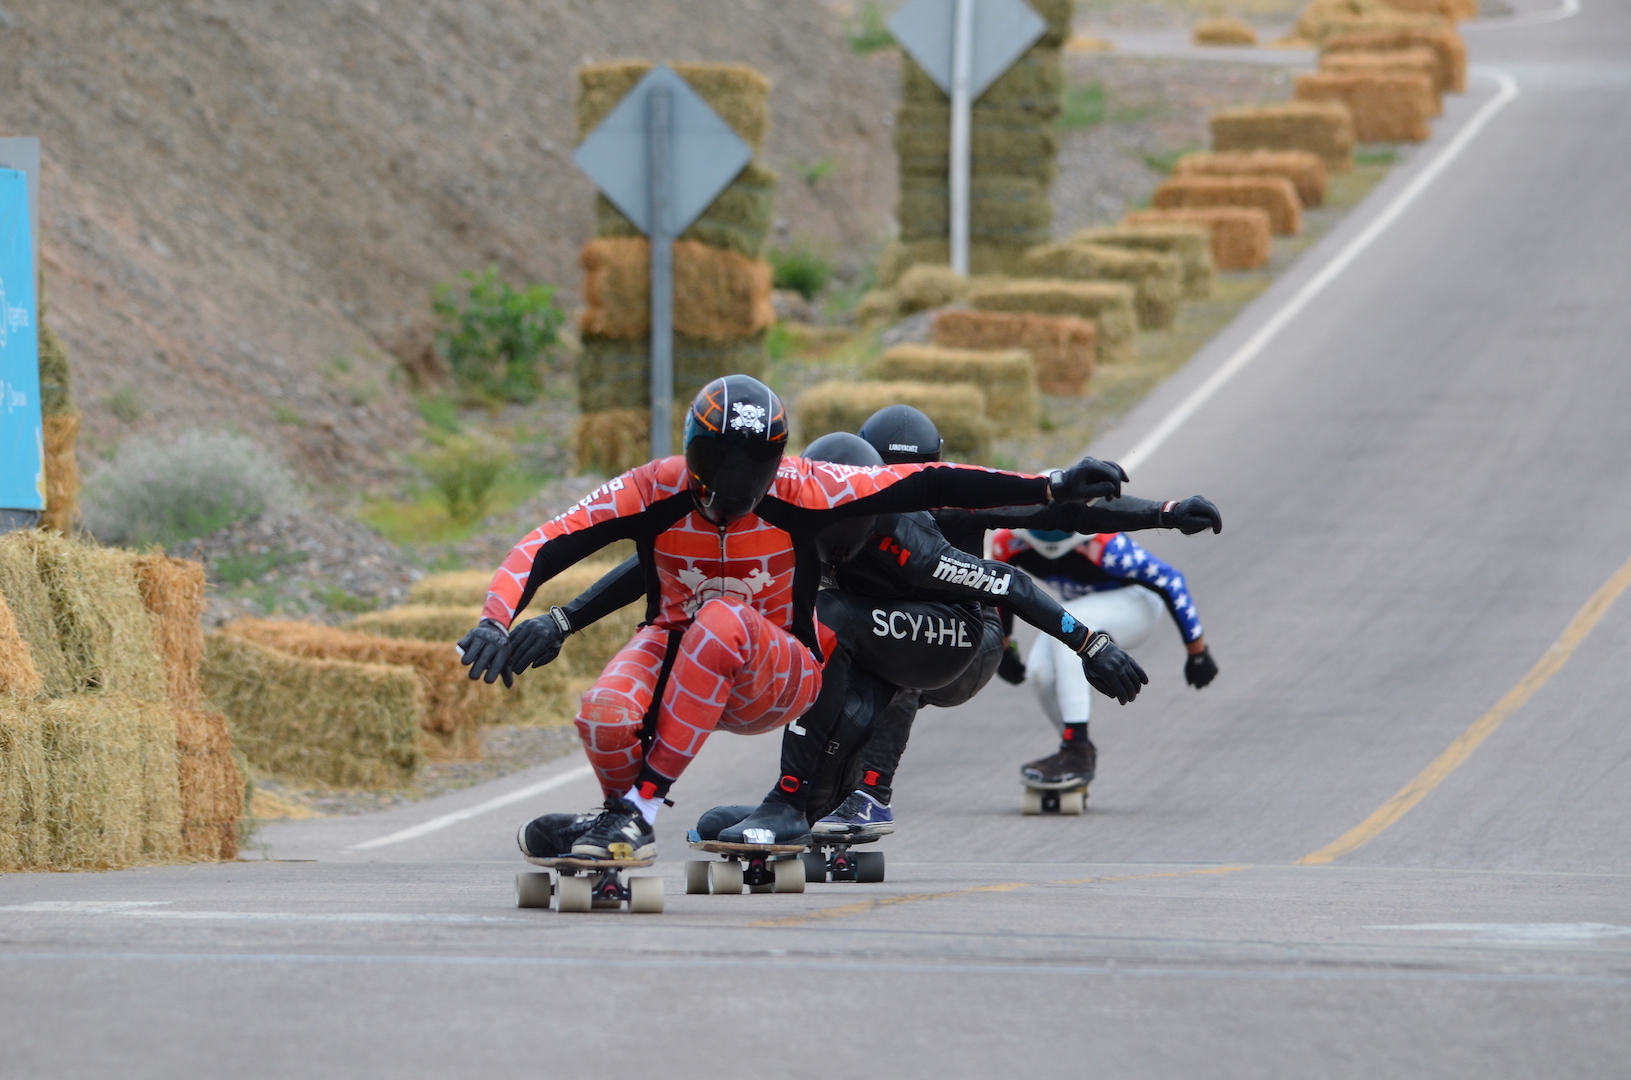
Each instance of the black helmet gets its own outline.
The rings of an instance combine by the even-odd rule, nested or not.
[[[908,405],[898,404],[883,408],[872,415],[860,428],[859,436],[873,446],[886,464],[903,464],[940,461],[943,441],[935,424],[926,414]]]
[[[877,467],[885,464],[876,449],[861,437],[845,432],[836,432],[822,436],[810,444],[801,455],[809,460],[858,466]],[[860,551],[862,546],[872,533],[876,519],[875,515],[842,520],[826,527],[817,536],[817,549],[824,564],[835,565],[847,561]]]
[[[733,374],[709,382],[693,400],[685,423],[684,450],[692,493],[701,515],[721,526],[751,513],[770,488],[786,445],[788,434],[784,408],[778,397],[765,384],[747,375]]]

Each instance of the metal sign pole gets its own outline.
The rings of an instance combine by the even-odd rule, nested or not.
[[[666,87],[658,87],[650,94],[647,105],[647,155],[650,207],[650,344],[651,384],[650,445],[653,458],[665,458],[673,452],[672,437],[674,386],[673,357],[673,123],[672,95]]]
[[[974,11],[976,0],[955,0],[953,31],[949,183],[950,234],[949,239],[951,269],[966,277],[969,272],[970,185],[971,161],[971,115],[972,103],[970,81],[974,43]]]

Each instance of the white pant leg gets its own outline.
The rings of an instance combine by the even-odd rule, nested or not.
[[[1150,590],[1135,585],[1087,595],[1062,604],[1070,614],[1093,631],[1106,631],[1121,648],[1130,650],[1147,639],[1166,610],[1162,599]],[[1091,717],[1093,693],[1082,670],[1080,658],[1061,642],[1049,636],[1040,636],[1033,647],[1027,665],[1029,669],[1040,660],[1047,670],[1046,685],[1040,680],[1033,685],[1045,712],[1058,729],[1065,723],[1087,722]]]
[[[1040,703],[1044,712],[1056,728],[1062,730],[1064,722],[1056,692],[1057,674],[1056,651],[1063,654],[1067,663],[1080,663],[1068,649],[1063,649],[1055,639],[1045,634],[1039,634],[1033,644],[1026,659],[1026,681],[1030,684]]]

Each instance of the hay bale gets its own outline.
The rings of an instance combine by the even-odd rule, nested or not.
[[[111,869],[147,862],[173,861],[180,852],[180,793],[177,767],[177,732],[174,712],[166,705],[114,693],[80,693],[33,703],[30,708],[39,711],[46,780],[47,865],[57,869]]]
[[[582,415],[576,419],[574,434],[575,461],[578,472],[616,476],[650,460],[649,409],[611,409]]]
[[[969,350],[930,345],[902,344],[886,350],[878,361],[875,378],[891,382],[921,382],[933,384],[973,384],[985,393],[987,417],[1007,430],[1034,428],[1040,415],[1040,399],[1037,388],[1034,363],[1029,352],[1022,349],[990,350]]]
[[[860,382],[833,380],[817,384],[800,394],[795,411],[801,440],[806,443],[833,430],[854,432],[877,410],[896,403],[911,404],[931,417],[945,441],[947,459],[969,462],[981,462],[988,456],[993,432],[991,422],[987,419],[985,394],[973,385],[934,385],[912,382]]]
[[[75,541],[43,531],[33,534],[39,552],[40,574],[48,593],[71,684],[74,689],[116,691],[150,702],[166,701],[167,678],[156,644],[153,624],[138,587],[134,552]]]
[[[774,223],[774,210],[778,181],[776,173],[751,161],[725,189],[677,239],[694,241],[754,258],[760,257]],[[603,237],[638,237],[644,234],[603,195],[598,195],[596,205],[596,235]]]
[[[177,709],[176,717],[180,803],[180,857],[197,861],[233,861],[238,855],[237,829],[244,810],[246,777],[235,758],[227,722],[223,714],[199,709]]]
[[[395,787],[411,781],[423,760],[418,733],[424,727],[425,705],[418,675],[409,667],[296,657],[231,634],[208,633],[203,678],[207,697],[229,720],[233,743],[256,767],[288,778],[351,787]]]
[[[1051,394],[1082,395],[1092,374],[1097,330],[1092,322],[1078,318],[949,308],[936,314],[931,330],[932,343],[946,348],[991,350],[1024,349],[1032,356],[1039,390]]]
[[[1042,17],[1046,25],[1045,31],[1031,51],[1060,49],[1072,38],[1075,9],[1075,0],[1028,0],[1029,6]]]
[[[1216,17],[1203,20],[1195,25],[1192,35],[1193,44],[1200,46],[1254,46],[1258,44],[1258,37],[1254,28],[1243,20],[1235,17]]]
[[[77,498],[81,487],[77,463],[76,445],[81,420],[77,413],[43,416],[43,468],[46,485],[46,506],[40,518],[41,527],[64,533],[70,530],[77,515]]]
[[[34,664],[26,642],[23,638],[3,594],[0,594],[0,694],[21,698],[31,698],[40,694],[44,686],[43,678]]]
[[[38,353],[41,412],[48,417],[77,414],[72,385],[71,369],[66,348],[60,337],[45,320],[46,305],[42,293],[40,307]]]
[[[1179,209],[1222,206],[1253,207],[1266,211],[1270,217],[1271,230],[1278,235],[1292,235],[1301,230],[1301,210],[1295,187],[1286,178],[1273,176],[1253,177],[1175,176],[1163,182],[1152,195],[1151,206],[1155,209]]]
[[[410,668],[417,674],[424,703],[421,746],[430,760],[474,759],[480,756],[479,728],[491,706],[481,691],[486,687],[470,680],[455,651],[439,643],[422,642],[371,635],[302,621],[241,618],[223,627],[223,632],[293,656]]]
[[[49,865],[48,786],[40,711],[28,703],[7,695],[0,695],[0,872],[42,868]]]
[[[1388,7],[1405,14],[1438,18],[1453,22],[1459,19],[1476,17],[1478,13],[1477,0],[1383,0]]]
[[[943,237],[906,242],[892,241],[885,249],[879,260],[878,277],[880,285],[886,288],[891,287],[914,265],[949,266],[949,241]],[[972,276],[1002,276],[1014,274],[1022,264],[1026,248],[1022,245],[970,243],[969,268]]]
[[[71,692],[76,687],[60,642],[50,598],[40,568],[41,549],[40,534],[31,530],[20,530],[0,536],[0,593],[5,599],[19,634],[27,646],[29,656],[43,683],[43,692],[53,696]]]
[[[1027,313],[1084,318],[1094,323],[1097,332],[1096,359],[1099,364],[1129,361],[1136,357],[1137,327],[1135,308],[1135,289],[1124,283],[1064,281],[1033,279],[992,285],[976,289],[969,296],[969,306],[979,310]]]
[[[970,289],[970,280],[954,271],[947,265],[919,264],[908,269],[893,286],[897,314],[903,316],[960,302],[966,297]]]
[[[1417,28],[1433,30],[1444,28],[1447,24],[1441,16],[1408,14],[1380,0],[1312,0],[1299,15],[1287,43],[1305,43],[1318,45],[1335,35],[1360,31],[1384,29]]]
[[[971,119],[971,176],[982,178],[993,176],[1020,176],[1040,178],[1050,182],[1055,177],[1058,137],[1053,126],[1020,109],[975,108]],[[950,125],[950,104],[905,104],[897,111],[892,133],[901,174],[943,180],[948,176]]]
[[[1319,72],[1297,76],[1294,90],[1297,100],[1315,102],[1340,102],[1352,113],[1356,138],[1361,142],[1398,142],[1425,141],[1431,134],[1427,121],[1433,110],[1433,81],[1428,75]]]
[[[1206,227],[1210,230],[1213,262],[1221,270],[1248,270],[1259,269],[1267,265],[1271,254],[1271,235],[1269,214],[1262,209],[1239,207],[1214,207],[1176,210],[1137,211],[1127,215],[1124,224],[1135,227],[1176,224],[1194,224]]]
[[[762,74],[745,65],[681,63],[669,63],[670,67],[718,113],[723,120],[757,152],[762,146],[768,126],[768,105],[769,81]],[[578,93],[576,109],[580,140],[587,137],[654,66],[650,61],[625,60],[584,66],[578,70]]]
[[[1431,118],[1442,114],[1442,100],[1437,90],[1437,59],[1428,49],[1415,49],[1378,52],[1349,52],[1321,55],[1320,71],[1335,74],[1403,74],[1420,76],[1428,81],[1429,92],[1427,98],[1427,116]]]
[[[618,409],[635,409],[649,414],[650,382],[649,339],[608,338],[592,334],[583,339],[576,372],[580,413],[586,414]],[[713,341],[676,333],[673,345],[675,401],[687,404],[700,389],[715,378],[734,372],[763,377],[769,365],[765,333],[733,341]],[[649,418],[639,426],[644,432],[649,426]]]
[[[1196,300],[1205,299],[1211,295],[1214,265],[1211,251],[1212,239],[1210,230],[1203,225],[1191,223],[1168,223],[1139,226],[1121,225],[1093,228],[1073,234],[1071,239],[1076,242],[1163,253],[1178,258],[1182,271],[1182,293],[1184,299]]]
[[[1176,321],[1182,298],[1182,267],[1176,258],[1160,253],[1069,241],[1030,249],[1025,266],[1026,276],[1081,281],[1121,281],[1132,285],[1136,289],[1135,306],[1139,327],[1143,329],[1167,329]]]
[[[751,337],[768,329],[776,320],[771,301],[772,271],[769,263],[693,241],[678,241],[673,245],[674,293],[674,329],[678,333],[711,342],[732,341]],[[598,238],[585,243],[578,258],[584,271],[584,310],[579,323],[581,335],[628,339],[647,338],[650,333],[650,243],[644,238]]]
[[[1440,93],[1464,92],[1466,87],[1467,55],[1465,42],[1454,30],[1443,28],[1433,30],[1417,28],[1391,28],[1387,29],[1370,29],[1328,37],[1321,46],[1321,59],[1350,51],[1367,52],[1417,48],[1429,48],[1436,56],[1435,85]]]
[[[1199,152],[1182,155],[1176,163],[1174,176],[1278,176],[1289,180],[1295,187],[1300,204],[1304,207],[1316,207],[1323,204],[1328,185],[1328,171],[1324,160],[1315,154],[1304,151],[1274,151],[1259,150],[1247,152]]]
[[[1319,155],[1331,171],[1351,170],[1355,136],[1352,114],[1340,102],[1303,100],[1267,106],[1226,110],[1212,115],[1210,121],[1213,149],[1217,151],[1251,151],[1255,150],[1306,151]]]
[[[1041,176],[980,176],[970,181],[969,232],[970,242],[1025,247],[1049,241],[1053,210],[1048,194],[1049,182]],[[949,229],[949,184],[943,179],[902,175],[897,215],[901,241],[945,239]]]
[[[195,709],[201,706],[203,698],[199,672],[203,661],[204,647],[202,620],[206,605],[206,576],[202,563],[160,554],[138,555],[133,561],[139,591],[145,607],[151,615],[156,647],[162,659],[166,677],[167,698],[177,709]]]

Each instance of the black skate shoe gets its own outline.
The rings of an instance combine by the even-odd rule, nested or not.
[[[1084,786],[1094,778],[1097,751],[1091,741],[1084,739],[1079,742],[1067,742],[1055,753],[1022,766],[1022,775],[1027,786],[1041,790],[1057,789],[1064,790]]]
[[[805,813],[772,796],[767,798],[746,818],[718,833],[719,840],[728,843],[778,844],[806,844],[810,838],[809,824]]]
[[[565,857],[570,853],[572,845],[598,818],[596,811],[579,814],[556,813],[544,815],[522,825],[517,834],[518,845],[525,856],[530,859]]]
[[[738,804],[715,807],[699,817],[695,830],[700,840],[711,841],[719,839],[721,830],[736,824],[751,815],[758,807]]]
[[[603,859],[643,859],[655,857],[656,849],[654,831],[637,806],[622,797],[607,799],[604,809],[585,832],[571,845],[572,856]]]

